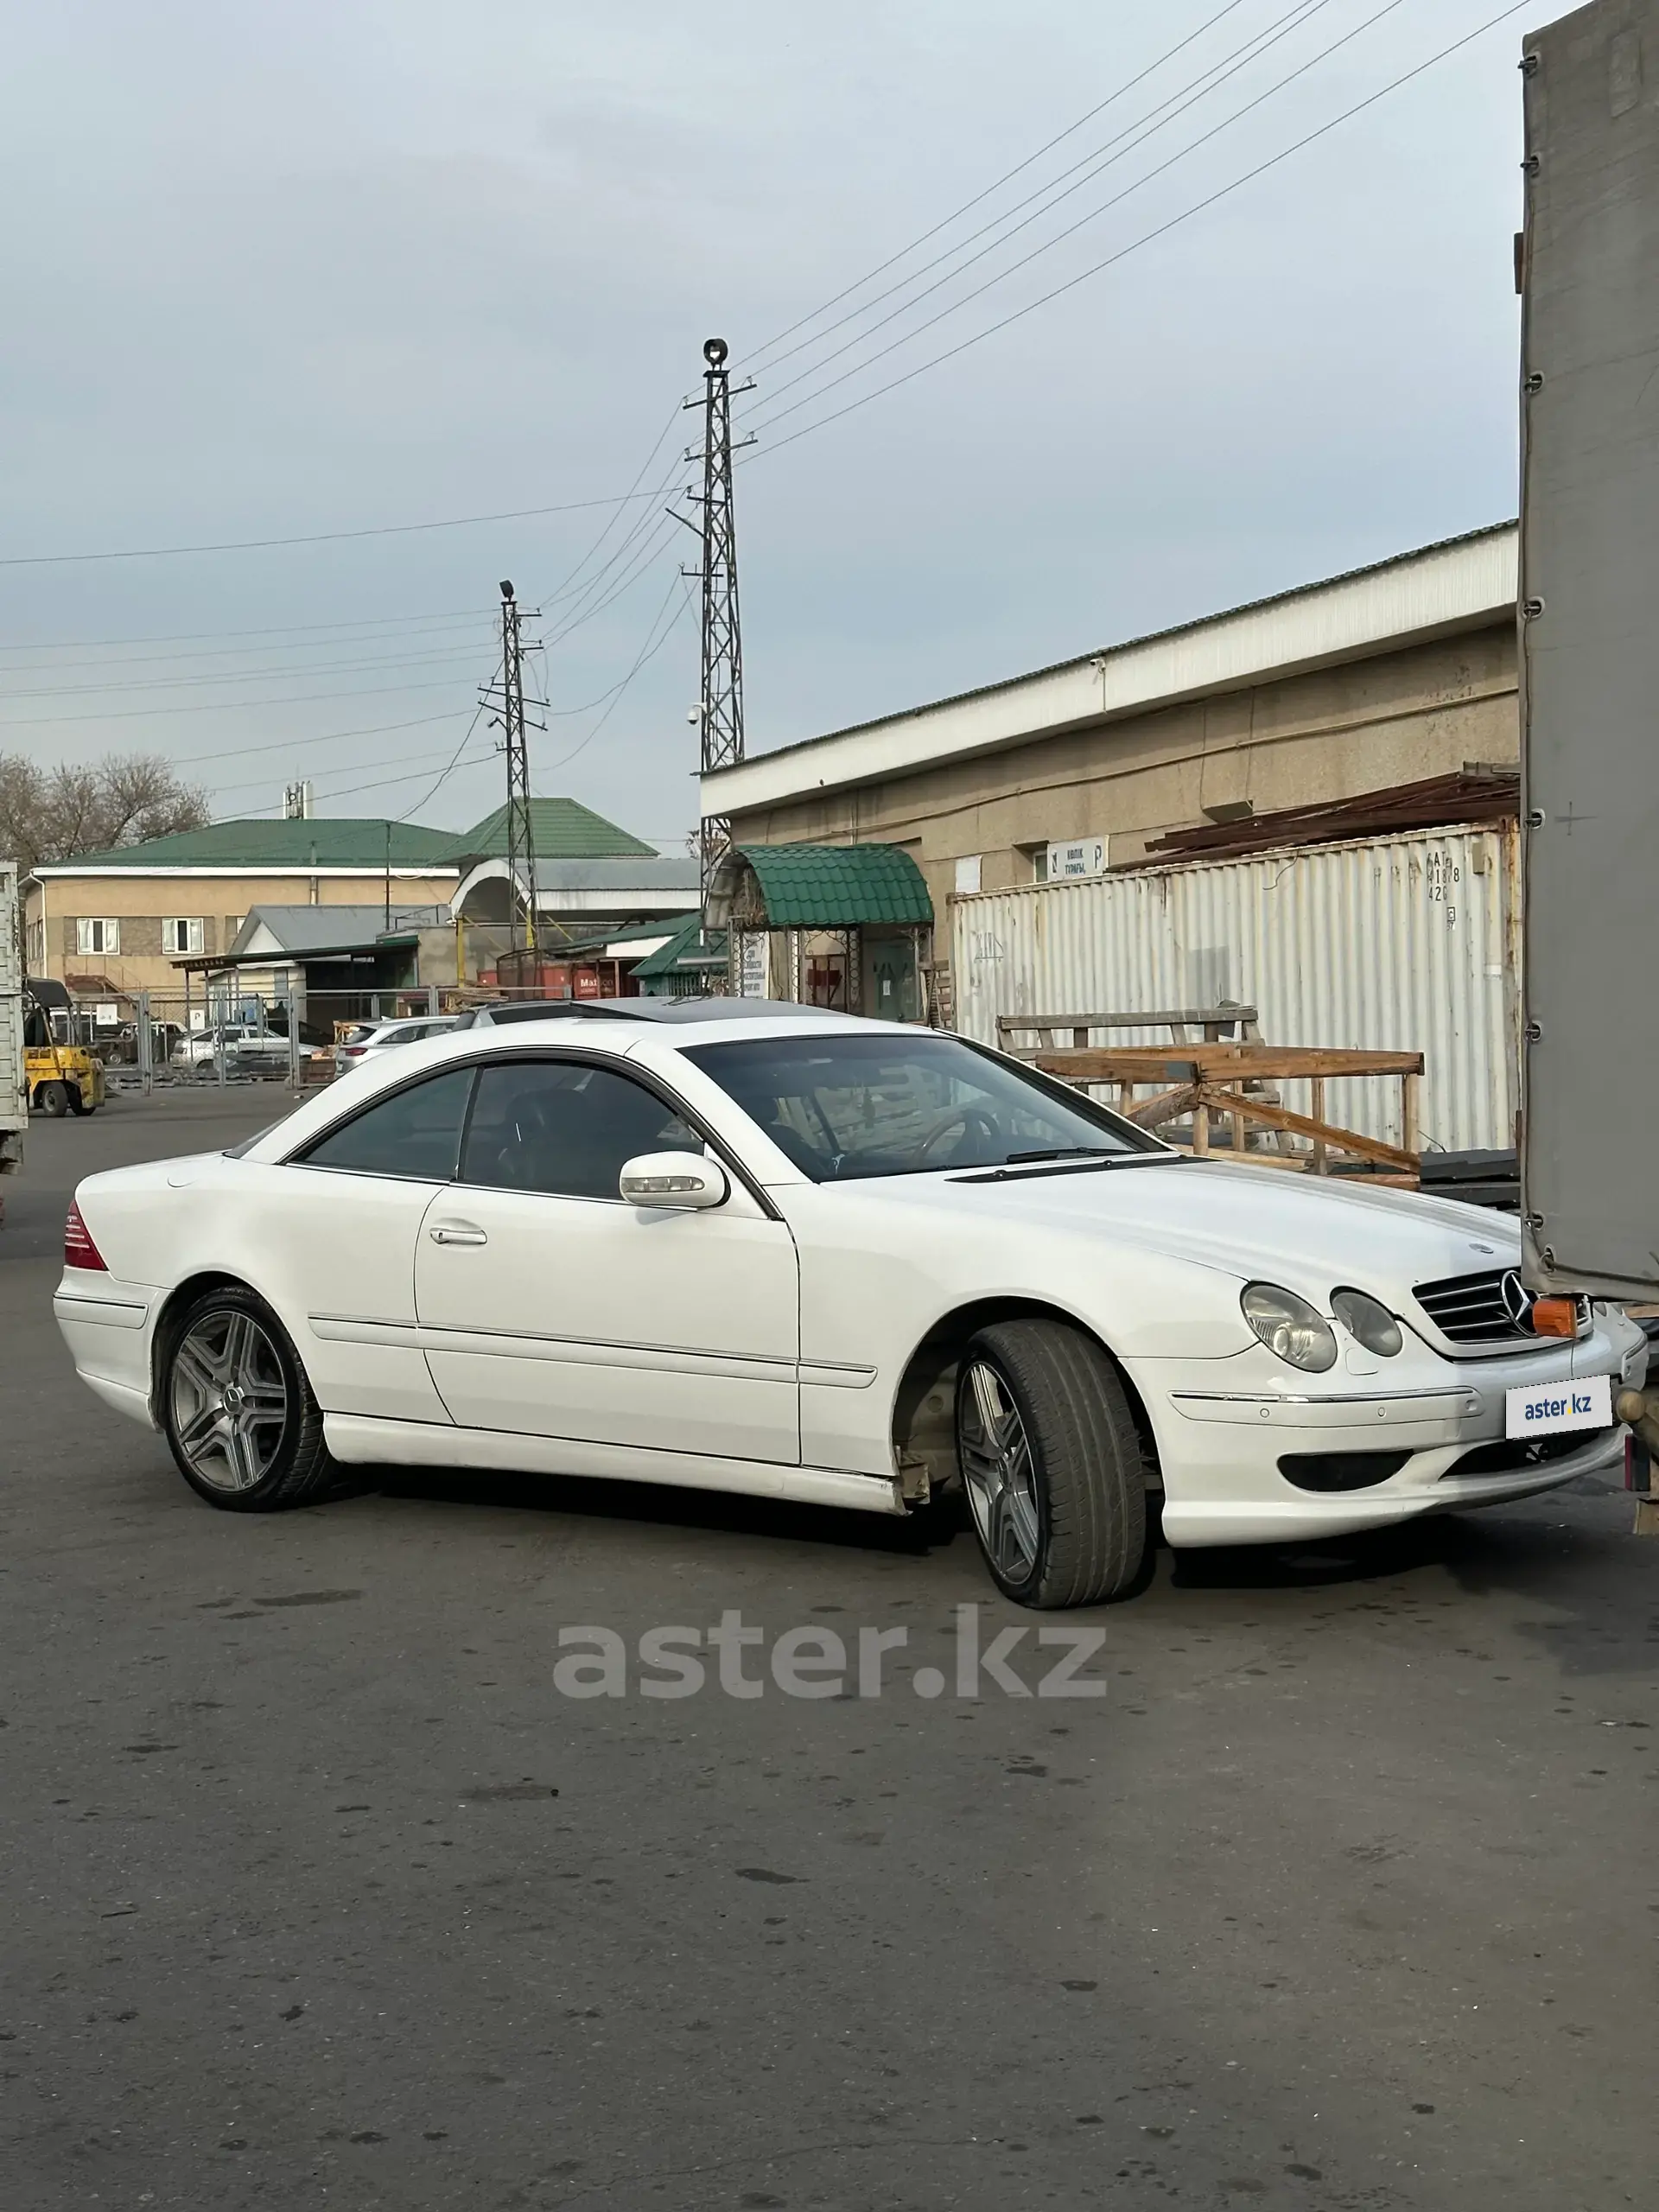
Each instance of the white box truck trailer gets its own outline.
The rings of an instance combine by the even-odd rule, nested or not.
[[[1659,1176],[1655,1161],[1659,1027],[1646,1003],[1659,905],[1659,0],[1596,0],[1522,40],[1526,224],[1517,254],[1522,294],[1522,500],[1520,617],[1522,723],[1523,1107],[1521,1167],[1528,1284],[1535,1290],[1642,1302],[1659,1301]],[[1618,1411],[1659,1455],[1659,1390],[1621,1397]],[[1659,1500],[1644,1509],[1659,1530]]]

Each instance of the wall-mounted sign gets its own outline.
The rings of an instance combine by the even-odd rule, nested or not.
[[[1073,842],[1052,842],[1047,847],[1046,880],[1095,876],[1106,872],[1108,846],[1104,838]]]
[[[739,957],[739,995],[743,997],[763,999],[767,996],[768,934],[762,931],[752,931],[741,933]]]

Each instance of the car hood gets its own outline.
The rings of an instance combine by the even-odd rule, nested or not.
[[[902,1187],[907,1200],[921,1208],[975,1212],[989,1223],[1025,1221],[1043,1229],[1139,1247],[1249,1280],[1268,1278],[1323,1302],[1332,1288],[1347,1283],[1399,1304],[1419,1282],[1519,1265],[1522,1249],[1518,1224],[1489,1211],[1396,1189],[1366,1189],[1287,1171],[1186,1160],[1084,1172],[1020,1175],[993,1183],[976,1174],[920,1179]]]

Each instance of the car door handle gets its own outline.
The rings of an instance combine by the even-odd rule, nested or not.
[[[487,1234],[481,1229],[468,1224],[441,1223],[431,1227],[429,1232],[431,1241],[441,1245],[482,1246],[487,1243]]]

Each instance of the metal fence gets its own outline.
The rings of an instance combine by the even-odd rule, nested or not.
[[[332,1081],[338,1070],[337,1050],[343,1033],[364,1023],[442,1013],[446,995],[434,985],[397,990],[307,993],[301,998],[219,1003],[206,1012],[180,995],[141,990],[122,1007],[118,1022],[92,1026],[86,1040],[103,1061],[111,1089],[149,1094],[166,1087],[277,1085],[298,1091]]]

